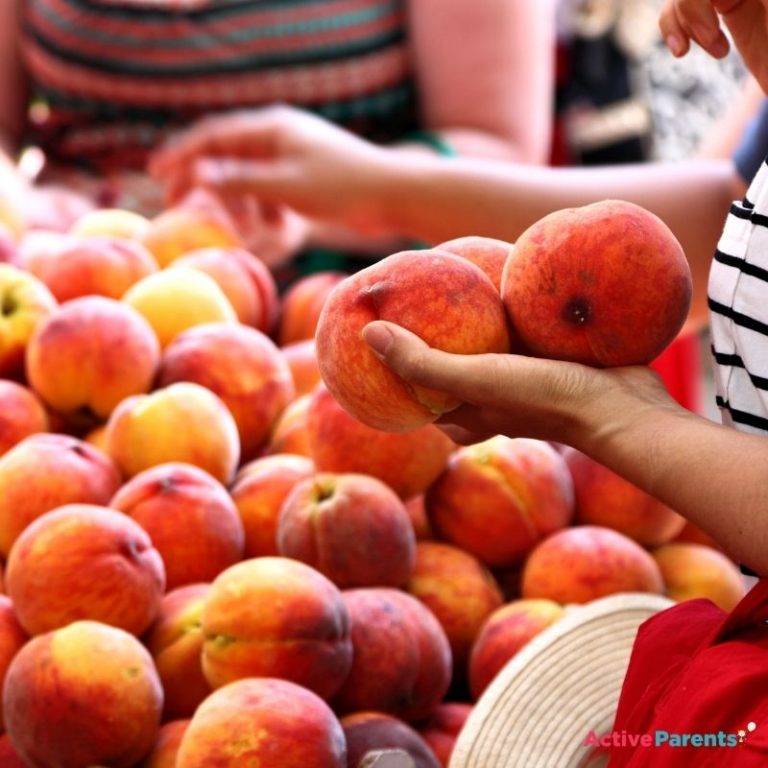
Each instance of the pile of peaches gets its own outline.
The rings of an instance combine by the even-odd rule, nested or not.
[[[360,339],[362,325],[378,317],[401,322],[433,345],[455,352],[508,352],[513,346],[510,327],[532,353],[602,365],[649,362],[673,339],[686,316],[691,278],[662,225],[638,209],[613,202],[598,211],[619,229],[587,222],[593,240],[568,240],[569,212],[509,244],[476,235],[389,257],[352,276],[328,271],[301,278],[279,295],[271,272],[212,211],[176,206],[151,219],[116,208],[89,212],[67,233],[0,228],[0,634],[0,763],[5,766],[203,768],[258,765],[264,768],[355,768],[368,751],[395,747],[409,752],[417,768],[445,767],[458,734],[476,702],[505,663],[530,639],[560,619],[567,607],[626,590],[664,593],[677,600],[704,596],[729,609],[744,592],[738,569],[715,545],[668,507],[571,447],[500,435],[471,445],[457,446],[432,421],[457,404],[434,390],[414,391],[391,374]],[[665,322],[639,322],[650,310],[622,298],[620,283],[595,280],[577,258],[600,247],[618,249],[613,259],[636,259],[659,289]],[[534,285],[546,287],[534,312],[520,296]],[[569,265],[560,271],[540,259],[547,246]],[[645,251],[625,247],[632,238],[660,256],[656,273]]]

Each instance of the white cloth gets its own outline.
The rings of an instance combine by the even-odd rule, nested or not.
[[[716,396],[723,423],[731,425],[743,431],[762,434],[768,432],[768,164],[764,161],[742,201],[733,203],[720,239],[710,274],[709,291],[710,324]]]

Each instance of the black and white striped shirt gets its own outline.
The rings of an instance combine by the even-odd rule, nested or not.
[[[711,334],[717,404],[720,409],[723,423],[747,432],[768,434],[768,160],[765,160],[753,180],[743,201],[732,204],[715,256],[709,279],[709,301]]]

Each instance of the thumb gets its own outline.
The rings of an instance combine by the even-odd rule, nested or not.
[[[377,356],[394,372],[409,384],[432,388],[451,395],[460,400],[477,404],[495,403],[499,397],[499,387],[506,375],[511,373],[509,367],[516,356],[507,354],[455,354],[429,347],[421,338],[398,325],[384,321],[375,321],[366,325],[362,332],[363,338]]]

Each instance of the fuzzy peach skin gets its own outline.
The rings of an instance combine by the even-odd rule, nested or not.
[[[145,277],[132,285],[120,299],[143,315],[154,331],[162,347],[166,346],[180,333],[188,329],[205,323],[222,322],[236,324],[238,320],[236,313],[226,296],[214,279],[202,271],[186,267],[179,267],[172,269],[163,269]]]
[[[203,611],[202,626],[204,638],[202,670],[214,689],[244,677],[276,677],[294,681],[327,699],[337,691],[347,676],[352,662],[352,642],[350,636],[349,615],[340,591],[331,581],[314,569],[297,561],[279,557],[262,557],[244,561],[227,569],[214,581]]]
[[[444,469],[449,456],[456,446],[448,437],[431,423],[407,432],[387,432],[369,427],[346,412],[323,384],[319,384],[312,393],[307,415],[307,426],[311,455],[319,471],[369,474],[383,481],[404,499],[424,492]]]
[[[429,746],[422,737],[413,727],[394,716],[376,712],[360,712],[344,716],[340,721],[346,738],[348,766],[357,767],[368,752],[381,750],[394,749],[402,750],[413,760],[414,768],[440,768],[440,764]]]
[[[202,616],[205,602],[210,592],[210,584],[199,583],[184,586],[169,591],[162,597],[157,618],[144,638],[144,642],[153,657],[165,693],[164,720],[191,717],[200,703],[213,691],[202,672],[202,649],[203,645]]]
[[[499,293],[501,289],[501,282],[504,265],[514,245],[506,241],[482,236],[470,235],[442,242],[435,246],[437,249],[448,252],[466,259],[478,266],[491,280]]]
[[[139,765],[138,768],[176,768],[176,762],[182,739],[191,721],[190,719],[180,719],[165,722],[160,727],[155,744],[150,752]]]
[[[140,240],[149,227],[149,219],[142,215],[126,209],[118,208],[96,208],[85,213],[70,227],[69,234],[80,237],[116,237],[131,240]]]
[[[158,270],[157,262],[148,250],[138,242],[121,237],[94,236],[90,237],[71,237],[62,242],[61,248],[39,249],[31,252],[24,265],[28,270],[46,284],[58,301],[62,302],[88,295],[100,295],[118,300],[138,280]]]
[[[43,282],[27,271],[10,264],[0,263],[0,377],[18,379],[24,376],[25,356],[27,345],[37,326],[57,309],[58,303],[53,295]]]
[[[147,532],[165,564],[167,589],[174,589],[182,585],[213,580],[219,573],[243,558],[245,539],[244,529],[237,509],[225,487],[211,475],[196,466],[180,463],[166,463],[144,470],[126,482],[110,500],[109,506],[129,516]]]
[[[163,702],[163,691],[150,655],[138,639],[123,630],[92,621],[77,621],[65,627],[32,639],[15,656],[8,670],[3,691],[3,702],[7,731],[15,748],[29,765],[80,768],[84,766],[107,765],[117,768],[131,768],[149,752],[157,737]]]
[[[512,439],[501,435],[482,442],[460,448],[449,457],[446,468],[430,487],[425,495],[425,504],[431,527],[437,537],[469,552],[489,566],[508,567],[520,563],[531,549],[548,534],[563,528],[571,522],[574,510],[573,482],[566,464],[559,452],[546,442],[524,438]]]
[[[440,704],[428,720],[419,726],[419,733],[430,747],[439,761],[442,768],[448,768],[450,758],[457,738],[473,709],[473,705],[466,702],[451,701]]]
[[[271,768],[347,768],[345,737],[339,721],[326,703],[313,692],[290,681],[270,678],[253,678],[234,682],[216,691],[200,705],[183,736],[175,768]]]
[[[5,768],[28,768],[28,764],[23,761],[19,754],[13,746],[7,734],[2,734],[0,737],[0,764]]]
[[[157,616],[165,586],[165,572],[163,562],[147,533],[134,521],[114,510],[96,505],[69,504],[48,512],[29,525],[16,540],[9,554],[5,576],[7,593],[13,602],[20,623],[31,636],[44,633],[80,619],[89,619],[118,627],[138,636],[146,630]]]
[[[646,547],[656,547],[671,541],[684,527],[685,519],[669,507],[580,451],[566,446],[563,453],[574,481],[575,501],[575,521],[580,524],[603,526],[619,531]]]
[[[11,599],[5,595],[0,595],[0,692],[3,685],[9,665],[20,649],[25,645],[29,638],[17,619]],[[5,730],[2,704],[0,700],[0,732]],[[0,765],[4,765],[1,760]]]
[[[520,599],[509,602],[492,613],[483,625],[471,650],[468,671],[468,678],[472,697],[475,702],[504,666],[521,648],[542,631],[564,616],[565,610],[560,604],[546,599]]]
[[[310,393],[321,380],[319,368],[317,361],[314,338],[291,343],[280,347],[280,352],[290,369],[294,382],[297,396]]]
[[[619,200],[604,200],[577,208],[562,209],[548,214],[521,233],[504,266],[501,293],[511,324],[528,352],[541,357],[574,361],[601,367],[647,364],[657,357],[680,331],[688,315],[692,292],[691,272],[680,244],[665,222],[639,205]]]
[[[378,358],[362,338],[362,329],[373,320],[391,320],[413,332],[431,346],[453,353],[468,354],[510,351],[510,340],[505,313],[498,293],[489,279],[478,267],[462,258],[433,249],[420,251],[404,251],[385,258],[345,279],[334,288],[323,306],[316,332],[316,349],[322,378],[337,401],[354,417],[371,427],[387,431],[407,431],[435,421],[440,415],[457,407],[459,403],[442,393],[422,387],[409,387]]]
[[[437,618],[443,628],[450,643],[456,674],[463,678],[469,654],[482,624],[490,614],[503,604],[503,595],[495,579],[484,565],[471,554],[454,546],[440,542],[420,542],[416,548],[416,557],[413,572],[406,586],[406,590],[425,604]]]
[[[740,571],[734,562],[721,552],[701,544],[691,543],[669,543],[654,550],[652,554],[661,571],[667,594],[670,598],[678,602],[698,598],[707,598],[725,611],[731,611],[745,594],[745,584]]]
[[[310,458],[312,454],[310,445],[307,421],[311,395],[307,394],[299,397],[289,404],[278,418],[269,439],[267,450],[269,454],[279,454],[283,453],[294,454]]]
[[[0,456],[29,435],[49,431],[49,420],[47,412],[42,402],[35,392],[28,387],[10,380],[0,379]]]
[[[337,712],[343,715],[361,711],[376,711],[393,715],[412,724],[430,716],[446,694],[451,680],[452,666],[450,644],[438,620],[422,602],[400,590],[380,587],[344,590],[343,595],[351,620],[351,633],[354,650],[352,667],[343,685],[331,702]]]
[[[71,503],[106,505],[121,484],[121,476],[116,466],[109,456],[87,443],[76,438],[60,434],[39,433],[27,437],[0,457],[0,554],[6,559],[16,538],[34,520],[54,508]]]
[[[313,462],[307,457],[285,453],[266,456],[256,459],[242,467],[235,478],[229,492],[235,504],[245,531],[245,558],[251,558],[267,555],[278,556],[277,537],[278,520],[282,505],[297,483],[313,476],[315,471]]]
[[[277,340],[280,346],[314,338],[319,317],[326,300],[335,286],[347,277],[347,273],[335,271],[324,271],[305,276],[292,283],[282,296],[278,321]]]
[[[161,267],[166,267],[178,258],[192,251],[210,247],[227,248],[241,248],[243,244],[232,221],[223,209],[215,205],[194,205],[178,204],[161,212],[151,219],[148,226],[141,237],[141,242],[153,255]]]
[[[129,396],[148,392],[151,388],[160,360],[160,347],[152,328],[138,312],[120,301],[98,296],[87,296],[70,301],[62,305],[39,325],[29,342],[26,357],[26,371],[29,384],[52,409],[64,414],[83,414],[102,420],[107,419],[116,405]]]
[[[574,526],[554,533],[535,547],[526,561],[522,575],[521,596],[525,598],[541,598],[563,604],[572,603],[580,604],[612,594],[623,592],[646,592],[663,595],[665,589],[660,569],[651,554],[631,539],[613,530],[596,526]]]
[[[405,506],[393,490],[379,480],[368,475],[348,473],[318,473],[312,477],[298,482],[284,502],[279,513],[277,532],[278,554],[306,563],[324,574],[341,589],[381,586],[403,587],[413,572],[415,553],[415,535]]]
[[[413,526],[417,541],[433,540],[433,535],[426,512],[424,501],[424,494],[419,494],[406,500],[405,505]]]
[[[295,388],[290,370],[274,344],[265,334],[248,326],[219,323],[211,323],[192,328],[178,335],[164,350],[157,379],[158,386],[163,387],[182,381],[191,381],[208,388],[219,396],[235,419],[240,437],[241,461],[248,461],[256,457],[266,444],[275,423],[285,408],[295,398]]]
[[[240,446],[237,424],[223,401],[209,389],[192,382],[179,382],[144,395],[126,398],[115,408],[107,422],[105,440],[110,455],[125,476],[129,478],[156,465],[171,462],[189,463],[206,471],[226,486],[231,481],[239,464]]]
[[[269,334],[274,327],[279,309],[279,302],[276,283],[270,271],[263,262],[247,250],[232,248],[204,248],[187,253],[173,261],[172,267],[184,266],[197,269],[207,274],[215,280],[230,302],[235,311],[240,322]]]

